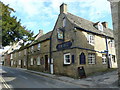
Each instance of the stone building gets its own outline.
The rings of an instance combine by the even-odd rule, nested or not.
[[[52,32],[51,41],[50,48],[51,46],[51,58],[50,63],[54,65],[53,66],[52,68],[54,73],[56,74],[60,74],[74,77],[76,78],[80,76],[79,71],[80,68],[84,68],[86,76],[94,72],[103,71],[109,68],[115,68],[117,67],[117,63],[115,55],[115,51],[113,34],[112,30],[108,28],[107,22],[99,22],[95,23],[84,19],[67,12],[67,5],[63,3],[60,7],[60,13],[57,20],[54,28]]]
[[[120,50],[120,40],[119,42],[120,34],[120,0],[107,0],[110,1],[111,5],[112,16],[113,26],[114,33],[115,43],[116,51],[118,66],[118,79],[119,77],[118,83],[120,86],[120,54],[119,56]]]
[[[41,31],[36,35],[35,39],[32,43],[25,47],[22,47],[18,50],[10,54],[13,54],[13,58],[10,59],[17,63],[15,65],[20,68],[25,68],[38,71],[51,73],[52,74],[56,74],[65,75],[76,78],[84,76],[84,77],[89,75],[92,73],[108,70],[106,69],[111,68],[117,68],[117,64],[116,57],[114,42],[113,32],[112,30],[108,28],[108,23],[106,22],[97,22],[95,23],[84,19],[67,12],[67,4],[63,3],[60,7],[60,13],[54,27],[54,29],[46,34],[43,34],[43,31],[39,30]]]
[[[50,48],[49,50],[50,44],[50,38],[51,32],[47,32],[49,33],[43,35],[43,33],[41,36],[41,30],[38,35],[36,37],[34,42],[31,43],[33,44],[28,45],[30,46],[26,48],[28,48],[28,69],[39,71],[45,72],[49,72],[50,69],[49,68],[50,64],[49,66],[49,60]]]

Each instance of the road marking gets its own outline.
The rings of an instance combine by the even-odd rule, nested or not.
[[[21,75],[18,75],[21,77],[25,79],[29,79],[28,78]]]
[[[5,88],[10,89],[10,87],[1,76],[0,79],[5,87]]]

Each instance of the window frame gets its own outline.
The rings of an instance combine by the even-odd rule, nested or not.
[[[39,42],[38,44],[37,47],[38,45],[37,49],[40,50],[41,44]]]
[[[71,54],[69,53],[65,53],[64,56],[64,64],[66,65],[70,65],[71,63]],[[68,60],[69,58],[69,62],[66,61],[67,57],[66,59],[66,55],[70,55],[69,56]]]
[[[88,34],[88,40],[89,44],[94,45],[95,43],[95,35],[91,34]]]
[[[40,56],[38,56],[37,59],[37,65],[41,65],[40,60]]]
[[[101,22],[99,22],[98,25],[98,30],[103,31],[103,26]]]
[[[106,54],[102,54],[102,64],[107,64],[107,59]]]
[[[31,58],[30,63],[31,66],[34,65],[34,61],[33,58]]]
[[[96,54],[94,53],[88,53],[88,64],[92,64],[92,65],[96,64]],[[94,58],[93,60],[93,56],[94,54]],[[91,61],[90,63],[90,59],[91,57]],[[91,56],[92,57],[89,56],[90,54]],[[93,63],[93,61],[94,61],[94,62]]]

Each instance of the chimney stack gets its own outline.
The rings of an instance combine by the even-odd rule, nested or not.
[[[108,22],[102,22],[102,25],[106,28],[108,28]]]
[[[39,33],[42,37],[43,33],[43,30],[39,30]]]
[[[67,14],[67,4],[63,3],[60,7],[60,14],[64,13]]]

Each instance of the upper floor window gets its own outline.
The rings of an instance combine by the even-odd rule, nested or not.
[[[24,53],[26,56],[27,52],[27,49],[24,49]]]
[[[91,64],[95,64],[95,54],[93,53],[89,53],[88,56],[88,63]]]
[[[105,64],[107,63],[107,60],[105,59],[107,59],[105,54],[103,54],[102,57],[102,63]]]
[[[31,47],[31,52],[33,52],[34,48],[34,46]]]
[[[110,47],[114,47],[115,45],[114,40],[111,40],[110,43]]]
[[[68,54],[64,54],[64,64],[70,64],[71,62],[71,57],[70,53],[66,53]]]
[[[15,56],[16,58],[16,54],[17,54],[15,51]]]
[[[88,38],[89,44],[94,45],[95,39],[94,35],[90,34],[88,34]]]
[[[40,42],[38,45],[38,50],[40,50]]]
[[[63,18],[63,27],[67,26],[66,25],[66,20],[67,19]]]
[[[98,30],[103,31],[103,26],[99,21],[98,26]]]
[[[63,31],[59,29],[57,29],[57,35],[58,39],[63,40],[64,36],[63,38]]]
[[[13,59],[13,54],[11,54],[11,58],[9,59]]]
[[[21,54],[21,52],[19,52],[19,57]]]

